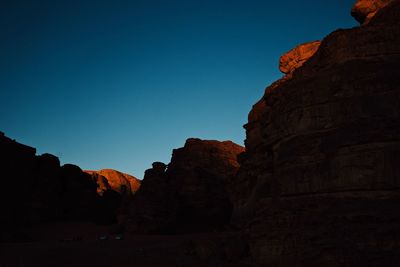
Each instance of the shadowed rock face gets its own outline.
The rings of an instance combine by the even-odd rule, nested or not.
[[[120,172],[115,170],[109,169],[103,169],[99,171],[94,171],[86,170],[85,172],[91,175],[98,185],[97,192],[102,195],[104,191],[111,189],[123,195],[131,196],[139,189],[140,185],[140,180],[131,175]]]
[[[0,241],[30,240],[30,227],[39,224],[53,221],[86,220],[101,222],[110,222],[115,220],[115,206],[109,204],[116,198],[106,197],[99,197],[96,192],[96,184],[89,175],[85,173],[77,166],[69,164],[61,166],[58,158],[50,154],[35,155],[36,149],[16,142],[6,137],[1,132],[0,137],[0,153],[1,183],[4,190],[0,195],[0,208],[1,212],[0,229]]]
[[[285,54],[281,56],[279,63],[279,67],[280,71],[286,74],[289,74],[294,72],[294,70],[302,66],[318,49],[321,42],[319,41],[312,41],[314,42],[310,42],[302,44],[291,50]]]
[[[375,15],[378,11],[384,7],[394,1],[392,0],[358,0],[353,7],[351,11],[351,15],[361,24],[367,24]]]
[[[194,139],[188,139],[184,147],[173,151],[171,162],[167,167],[162,163],[154,163],[153,168],[146,171],[141,187],[135,196],[133,201],[130,226],[132,231],[141,232],[152,232],[167,233],[205,231],[222,227],[230,219],[232,207],[227,188],[234,178],[239,167],[236,156],[244,151],[244,148],[229,141],[223,142]]]
[[[253,108],[249,115],[249,123],[245,125],[247,136],[245,153],[239,157],[241,166],[236,179],[237,185],[233,193],[234,207],[234,221],[246,229],[249,234],[251,256],[261,264],[276,266],[335,266],[339,264],[347,266],[392,266],[399,262],[400,226],[398,211],[400,200],[400,69],[396,67],[400,59],[400,1],[395,1],[382,9],[363,27],[335,31],[322,41],[317,52],[288,78],[284,78],[267,88],[264,96]]]

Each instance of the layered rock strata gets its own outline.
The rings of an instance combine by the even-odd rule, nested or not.
[[[284,78],[267,88],[264,96],[253,108],[249,115],[249,122],[245,126],[247,136],[245,153],[240,156],[241,166],[236,179],[236,189],[233,193],[234,205],[234,222],[245,228],[249,238],[251,255],[256,263],[275,266],[394,266],[400,262],[400,218],[397,214],[400,201],[400,69],[396,67],[400,58],[400,1],[393,2],[378,11],[368,24],[357,28],[335,31],[322,41],[317,52],[288,78]]]

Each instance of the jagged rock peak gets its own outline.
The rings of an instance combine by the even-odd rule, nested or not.
[[[281,56],[279,63],[279,70],[285,74],[289,74],[293,72],[295,70],[300,67],[312,56],[313,56],[318,49],[320,45],[321,41],[314,41],[305,43],[299,45],[293,49]]]
[[[392,0],[358,0],[353,7],[351,11],[351,14],[360,24],[364,25],[368,24],[372,17],[374,17],[377,12],[384,7],[394,1]]]

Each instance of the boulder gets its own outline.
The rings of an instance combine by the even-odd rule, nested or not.
[[[351,14],[359,23],[364,25],[369,23],[369,22],[375,15],[378,11],[384,7],[394,1],[392,0],[358,0],[353,7],[351,11]]]
[[[285,74],[289,74],[293,73],[296,69],[302,66],[309,58],[313,56],[318,49],[320,45],[321,41],[312,41],[314,42],[310,42],[304,43],[298,46],[281,56],[279,63],[279,70]]]

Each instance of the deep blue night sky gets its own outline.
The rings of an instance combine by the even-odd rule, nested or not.
[[[280,77],[278,62],[280,55],[301,43],[322,38],[337,28],[349,28],[357,25],[349,13],[355,0],[307,0],[269,1],[246,0],[238,1],[206,0],[192,1],[188,0],[96,1],[30,1],[8,0],[0,3],[0,89],[0,131],[20,142],[37,148],[39,154],[47,152],[57,155],[63,163],[74,163],[85,169],[113,168],[140,177],[153,161],[169,162],[172,149],[182,146],[188,137],[197,137],[205,139],[230,140],[242,144],[245,137],[244,125],[252,105],[262,96],[265,87]]]

